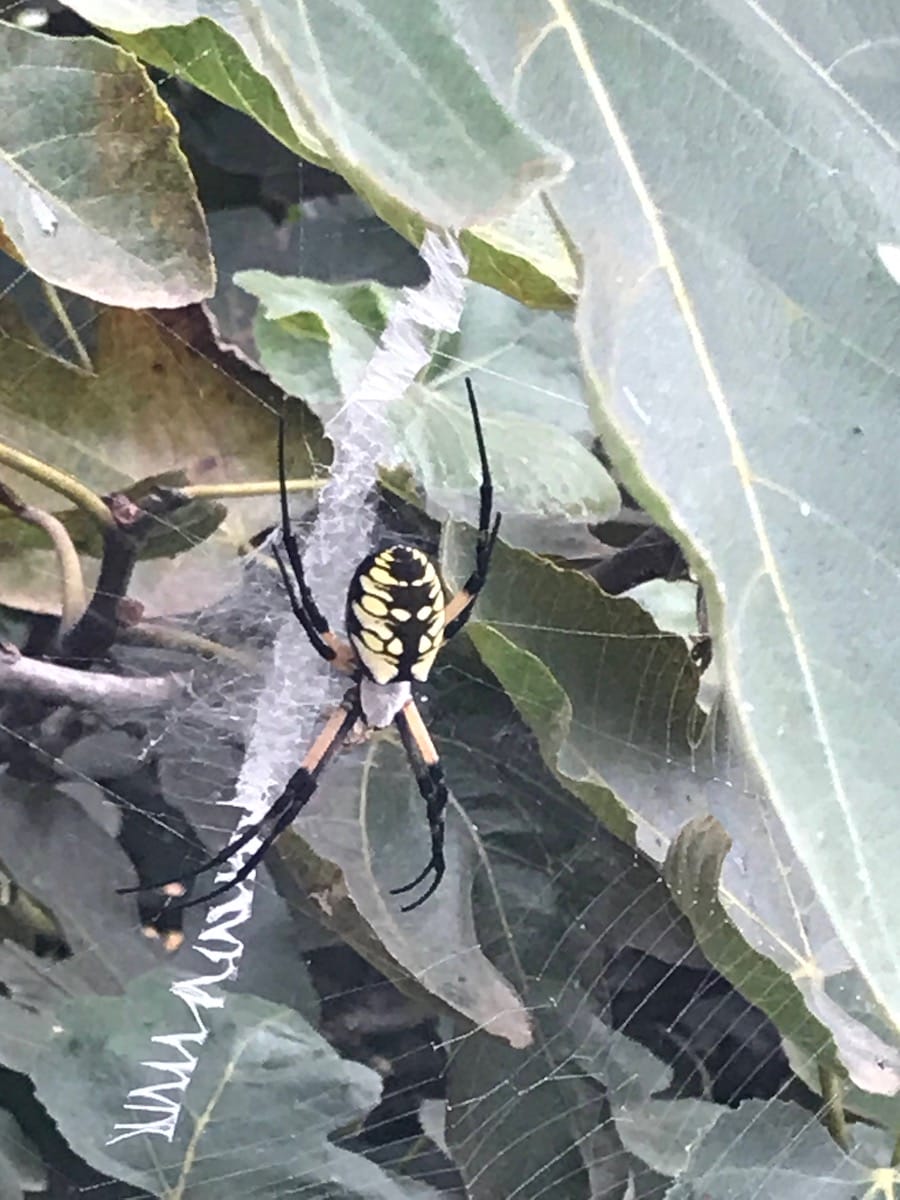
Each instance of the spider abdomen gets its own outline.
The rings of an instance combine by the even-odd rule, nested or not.
[[[346,624],[347,632],[365,674],[378,684],[426,680],[442,642],[444,626],[444,593],[440,578],[431,560],[419,549],[397,544],[370,555],[359,564],[348,589]]]

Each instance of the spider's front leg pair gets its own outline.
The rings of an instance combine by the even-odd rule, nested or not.
[[[446,605],[445,618],[444,641],[450,640],[461,630],[471,615],[477,598],[486,581],[501,521],[501,513],[492,518],[493,498],[493,484],[481,425],[471,379],[465,379],[481,467],[481,475],[478,531],[475,552],[475,569],[461,589]]]
[[[315,601],[306,579],[300,551],[291,525],[286,484],[285,463],[285,423],[283,415],[279,420],[278,441],[278,457],[281,530],[283,545],[288,558],[292,574],[288,570],[278,546],[273,546],[273,552],[293,614],[305,632],[311,645],[323,659],[345,673],[352,672],[355,662],[355,656],[350,645],[335,635]]]

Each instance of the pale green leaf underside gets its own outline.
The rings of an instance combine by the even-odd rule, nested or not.
[[[607,597],[579,572],[561,570],[531,555],[501,547],[469,632],[485,661],[537,735],[544,758],[560,780],[604,820],[608,827],[661,864],[682,827],[699,816],[710,815],[729,831],[733,845],[721,876],[722,903],[729,919],[715,939],[699,928],[690,906],[684,907],[712,961],[737,987],[766,996],[777,986],[792,1003],[777,1005],[770,1014],[785,1034],[802,1039],[808,1055],[821,1053],[827,1027],[851,1076],[869,1090],[890,1093],[900,1078],[900,1058],[881,1038],[872,997],[859,993],[853,1006],[829,998],[824,985],[850,968],[850,959],[837,941],[809,877],[796,861],[783,829],[731,727],[726,709],[713,710],[708,719],[696,706],[697,675],[683,638],[659,632],[652,620],[632,599]],[[458,574],[470,551],[450,541],[447,548],[451,569]],[[706,911],[720,878],[716,874],[698,911]],[[777,980],[758,960],[764,955],[783,977]],[[808,1012],[802,1011],[795,979]]]
[[[363,3],[337,6],[329,0],[313,0],[300,6],[286,0],[257,0],[239,7],[219,0],[168,0],[151,6],[83,0],[75,6],[82,15],[109,30],[138,55],[188,80],[254,117],[289,146],[344,176],[387,220],[418,245],[424,225],[472,231],[467,242],[477,276],[544,305],[564,305],[575,286],[575,273],[567,247],[537,197],[538,189],[561,176],[568,164],[564,155],[509,116],[460,43],[453,15],[434,3]],[[529,244],[541,249],[530,261]]]
[[[577,352],[567,318],[525,310],[514,302],[476,287],[469,293],[461,333],[441,344],[428,380],[411,388],[390,407],[397,434],[393,465],[411,467],[434,514],[476,523],[481,475],[470,413],[456,347],[476,345],[479,320],[489,310],[494,331],[493,355],[499,369],[496,388],[484,371],[478,377],[479,404],[496,492],[496,508],[503,512],[505,539],[529,545],[529,525],[538,517],[564,517],[573,522],[598,521],[618,511],[620,495],[606,471],[585,445],[589,422],[585,403],[573,381]],[[270,376],[289,392],[300,397],[324,419],[357,384],[375,347],[397,292],[371,283],[331,284],[249,270],[236,276],[237,283],[262,301],[254,333],[262,362]],[[509,382],[533,372],[543,387],[512,386]]]
[[[0,224],[25,263],[47,281],[110,304],[132,307],[176,307],[203,299],[213,291],[213,272],[204,225],[192,178],[178,145],[175,121],[159,99],[145,71],[124,51],[93,39],[63,40],[0,24],[0,101],[5,117],[0,134]]]
[[[625,5],[506,0],[488,6],[461,0],[454,5],[470,52],[512,113],[569,154],[579,166],[549,193],[556,214],[584,259],[584,288],[577,317],[584,360],[597,392],[597,420],[625,481],[651,511],[684,539],[706,583],[724,677],[771,799],[829,917],[895,1023],[900,1026],[900,948],[893,880],[900,851],[900,818],[895,801],[900,765],[900,642],[884,630],[900,599],[900,550],[893,480],[900,437],[896,400],[900,360],[900,292],[878,257],[879,244],[900,242],[900,169],[883,76],[884,52],[900,35],[897,8],[831,4],[743,6],[700,3],[690,7],[632,0]]]

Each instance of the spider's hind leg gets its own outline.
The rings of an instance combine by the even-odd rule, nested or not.
[[[351,701],[346,698],[331,715],[322,730],[314,740],[302,763],[289,780],[284,790],[261,819],[246,828],[219,852],[192,870],[177,878],[116,890],[121,894],[153,890],[165,890],[172,897],[171,908],[188,908],[214,898],[234,888],[253,872],[277,838],[293,821],[314,794],[321,774],[344,743],[360,716],[360,709],[355,697]],[[230,878],[202,895],[184,898],[185,886],[201,875],[224,864],[259,835],[262,839],[260,845]]]

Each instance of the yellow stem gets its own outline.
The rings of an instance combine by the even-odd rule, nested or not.
[[[7,466],[36,481],[67,498],[93,518],[102,529],[112,529],[114,525],[112,514],[99,496],[73,477],[24,452],[15,449],[0,442],[0,464]]]
[[[259,668],[259,658],[251,652],[222,644],[180,628],[147,622],[142,622],[136,625],[124,628],[119,633],[118,642],[131,645],[162,647],[201,654],[205,657],[233,662],[247,669],[255,670]]]
[[[87,597],[78,554],[66,528],[60,520],[51,514],[27,505],[18,514],[19,518],[44,530],[52,541],[59,565],[62,591],[62,610],[60,634],[64,634],[75,625],[84,613],[87,606]]]
[[[191,499],[212,499],[243,498],[279,494],[279,485],[277,480],[236,484],[222,484],[190,485],[178,489],[182,494]],[[325,486],[327,479],[286,480],[286,488],[288,492],[320,489]]]
[[[39,508],[25,504],[11,488],[0,482],[0,505],[7,506],[15,518],[43,530],[52,542],[60,569],[62,600],[61,633],[65,633],[75,625],[86,609],[87,599],[78,555],[68,531],[59,519]]]

